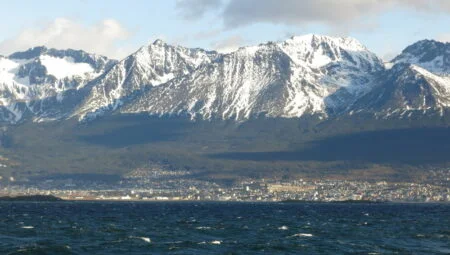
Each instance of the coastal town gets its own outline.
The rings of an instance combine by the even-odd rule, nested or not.
[[[322,202],[345,201],[365,201],[382,202],[386,201],[399,202],[450,202],[450,169],[437,169],[430,171],[429,177],[421,183],[412,183],[408,182],[394,183],[383,181],[374,182],[324,179],[325,180],[292,179],[288,180],[266,179],[253,179],[245,178],[227,185],[218,183],[211,180],[203,180],[193,177],[191,171],[181,170],[168,170],[160,164],[155,164],[151,167],[135,169],[118,180],[107,182],[99,180],[79,180],[75,178],[45,179],[39,182],[29,183],[17,182],[12,179],[8,181],[3,181],[0,185],[0,196],[33,195],[52,195],[67,200],[105,200],[120,201],[125,200],[160,201],[266,201],[313,201]]]

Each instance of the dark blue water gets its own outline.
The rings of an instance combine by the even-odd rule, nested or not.
[[[147,203],[115,202],[57,202],[50,203],[0,202],[0,254],[257,254],[450,254],[450,205],[440,204],[293,204],[271,203],[210,203],[182,202],[178,203],[162,202]]]

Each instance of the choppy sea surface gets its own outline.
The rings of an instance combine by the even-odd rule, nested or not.
[[[199,254],[450,254],[450,204],[378,204],[250,203],[200,202],[0,202],[0,254]]]

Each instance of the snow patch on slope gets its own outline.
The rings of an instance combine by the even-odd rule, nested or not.
[[[420,74],[426,79],[431,82],[432,87],[437,97],[438,105],[446,107],[450,107],[450,76],[440,76],[433,73],[421,67],[412,64],[411,68],[416,71]],[[440,100],[439,101],[440,97],[442,97],[446,99],[447,100]]]
[[[437,81],[442,84],[445,84],[448,90],[450,91],[450,77],[448,76],[443,76],[437,75],[434,73],[423,67],[415,65],[411,65],[411,68],[419,73],[425,77]]]
[[[169,73],[161,76],[157,77],[153,80],[150,81],[150,82],[153,86],[157,86],[165,83],[171,80],[175,77],[173,73]]]
[[[17,78],[16,73],[21,64],[25,64],[29,61],[11,60],[7,58],[1,57],[0,58],[0,83],[4,83],[5,84],[13,82],[24,85],[29,85],[29,80],[27,77],[23,78],[18,77]]]
[[[88,73],[93,73],[94,69],[90,65],[86,63],[75,63],[73,58],[69,57],[59,58],[51,56],[46,55],[42,55],[40,58],[41,63],[46,67],[48,74],[55,76],[58,80],[67,77],[78,76],[82,76]]]
[[[429,61],[420,61],[420,57],[411,55],[408,54],[401,59],[397,60],[392,64],[403,63],[409,63],[433,73],[441,75],[448,75],[445,70],[444,71],[442,67],[443,63],[443,56],[438,56],[435,58]]]

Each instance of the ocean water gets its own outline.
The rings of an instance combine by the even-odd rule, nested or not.
[[[450,204],[343,204],[287,203],[240,203],[208,202],[13,202],[0,202],[0,254],[199,254],[450,254]]]

